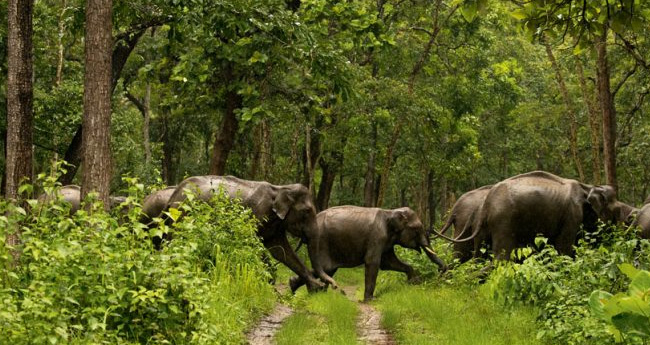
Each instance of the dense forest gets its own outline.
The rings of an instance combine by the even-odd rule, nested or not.
[[[649,192],[650,175],[645,169],[647,125],[645,118],[648,72],[645,3],[637,1],[576,3],[571,1],[534,2],[441,1],[208,1],[115,1],[112,14],[110,144],[110,191],[117,194],[123,186],[122,176],[138,177],[146,183],[176,184],[185,177],[210,173],[278,183],[300,182],[311,187],[319,209],[341,204],[413,207],[428,222],[445,213],[460,193],[526,171],[540,169],[589,183],[618,184],[620,198],[631,204],[641,204]],[[35,1],[33,13],[33,174],[48,170],[55,158],[70,163],[61,183],[81,182],[81,129],[84,100],[84,2],[66,1]],[[6,149],[12,131],[7,129],[7,22],[0,29],[2,146]],[[2,161],[0,173],[6,181],[8,161]],[[8,18],[5,2],[0,18]]]
[[[198,175],[228,175],[280,185],[302,183],[311,194],[317,212],[339,205],[413,209],[426,228],[440,228],[457,199],[465,192],[527,172],[541,170],[591,185],[609,185],[626,204],[641,208],[650,194],[650,96],[650,2],[639,0],[532,0],[528,1],[464,0],[10,0],[0,3],[0,149],[1,194],[0,221],[4,243],[0,248],[0,263],[4,267],[0,284],[0,331],[11,324],[13,342],[31,339],[78,343],[111,342],[118,338],[130,342],[219,343],[251,326],[242,320],[255,319],[272,307],[274,299],[269,283],[278,274],[261,244],[255,241],[255,219],[229,200],[217,200],[222,209],[216,215],[190,198],[184,221],[172,214],[175,230],[185,230],[169,248],[157,253],[144,238],[162,235],[139,224],[141,200],[148,193]],[[494,295],[509,304],[515,299],[535,305],[554,294],[543,287],[517,290],[514,285],[547,280],[533,272],[562,262],[567,271],[553,271],[557,279],[571,280],[581,272],[582,255],[593,255],[589,272],[612,278],[568,291],[570,307],[555,301],[547,302],[541,314],[567,322],[537,337],[575,344],[594,344],[605,337],[593,319],[578,336],[562,310],[585,307],[591,290],[623,290],[623,273],[634,280],[650,261],[638,257],[639,244],[626,233],[602,240],[617,257],[587,246],[577,250],[577,261],[543,250],[538,259],[521,264],[522,272],[499,267],[488,285]],[[64,207],[37,208],[37,195],[70,184],[79,185],[82,197],[94,191],[108,208],[110,195],[128,196],[122,214],[110,216],[91,206],[71,218]],[[80,315],[41,315],[34,311],[58,297],[67,305],[88,305]],[[124,276],[124,290],[106,283],[107,270],[99,264],[82,268],[95,254]],[[225,300],[245,300],[235,321],[213,310]],[[101,309],[140,287],[151,294],[113,309]],[[142,267],[168,264],[177,266],[180,278]],[[436,276],[429,262],[411,258],[426,277]],[[64,294],[51,286],[89,286],[88,291]],[[472,269],[466,268],[446,279],[466,283]],[[115,237],[83,234],[88,223]],[[211,281],[226,281],[232,287],[215,295]],[[633,259],[642,264],[612,273],[616,265]],[[135,327],[151,316],[162,323]],[[59,323],[61,331],[54,335],[46,327]],[[454,259],[438,245],[446,262]],[[43,254],[63,262],[43,262]],[[26,305],[27,294],[40,302]],[[218,331],[210,324],[229,324]],[[213,235],[221,230],[236,237]],[[380,281],[380,291],[393,283]],[[34,327],[14,328],[11,322]],[[87,241],[84,251],[76,241]],[[84,333],[102,328],[106,333]],[[56,290],[56,297],[42,297]]]

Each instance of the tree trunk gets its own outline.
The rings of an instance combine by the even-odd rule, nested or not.
[[[427,177],[428,204],[428,228],[433,228],[436,221],[436,196],[434,192],[434,174],[433,170],[429,170]]]
[[[150,142],[150,133],[151,105],[151,84],[147,81],[145,95],[143,105],[145,110],[143,114],[144,118],[143,125],[143,140],[145,159],[145,163],[147,167],[151,164],[152,156]]]
[[[616,119],[616,113],[610,87],[610,78],[607,55],[607,29],[605,29],[602,37],[599,37],[596,43],[597,57],[597,75],[598,91],[602,114],[604,154],[604,160],[606,179],[606,183],[610,185],[616,190],[618,190],[616,171],[616,132],[617,128]]]
[[[65,20],[64,16],[67,9],[66,6],[66,0],[62,0],[62,7],[59,15],[58,28],[57,46],[58,54],[56,74],[55,85],[57,87],[59,87],[62,81],[63,76],[64,56],[64,48],[63,39],[65,32]]]
[[[576,55],[576,69],[578,76],[584,102],[586,104],[589,116],[590,133],[591,141],[592,169],[593,180],[592,183],[597,185],[601,184],[601,175],[600,138],[602,131],[600,122],[598,105],[594,98],[593,94],[589,91],[580,58]]]
[[[243,99],[235,89],[229,89],[225,94],[226,107],[220,129],[216,136],[215,143],[213,147],[212,158],[210,164],[210,174],[215,175],[224,175],[228,157],[234,145],[239,123],[235,112],[242,107]],[[225,85],[232,85],[235,78],[231,65],[226,69],[225,76]]]
[[[267,180],[270,176],[273,164],[272,155],[272,145],[271,128],[269,123],[267,119],[263,119],[261,123],[262,137],[262,145],[260,155],[260,162],[262,174],[262,180]]]
[[[372,125],[371,142],[371,146],[369,155],[368,159],[367,168],[365,176],[364,193],[364,207],[375,207],[375,174],[376,166],[375,166],[377,143],[377,124],[373,119]]]
[[[381,207],[383,203],[386,189],[387,189],[388,177],[390,171],[390,167],[393,162],[393,153],[400,135],[401,129],[403,123],[401,119],[397,119],[397,124],[395,125],[392,137],[388,147],[381,175],[380,184],[379,190],[377,198],[377,207]]]
[[[328,208],[328,206],[332,190],[336,175],[336,171],[332,164],[329,164],[321,160],[320,164],[322,171],[322,175],[315,206],[318,212],[322,211]]]
[[[162,138],[163,149],[162,172],[162,178],[166,185],[171,186],[175,184],[174,168],[173,163],[173,156],[174,148],[172,140],[171,140],[169,124],[169,110],[163,107],[161,121],[162,119],[162,131],[163,129]]]
[[[121,72],[130,54],[135,47],[140,37],[143,35],[147,28],[143,28],[138,31],[132,33],[115,42],[115,46],[112,54],[110,71],[111,77],[110,94],[112,94],[117,85]],[[64,156],[64,160],[70,164],[67,168],[67,172],[60,178],[60,182],[64,185],[71,183],[76,174],[82,159],[82,148],[83,126],[79,126],[71,142],[68,147]]]
[[[7,83],[7,129],[5,147],[6,152],[5,183],[5,195],[7,199],[18,199],[22,197],[18,192],[20,184],[24,179],[32,180],[32,168],[33,153],[32,149],[33,135],[33,87],[32,83],[33,71],[33,29],[32,20],[34,4],[33,0],[8,0],[8,47],[7,66],[8,70]],[[21,231],[18,225],[13,233],[8,233],[5,240],[9,247],[15,247],[20,244]],[[20,257],[20,251],[12,248],[11,254],[16,264]]]
[[[10,0],[8,4],[8,52],[7,65],[8,69],[7,92],[7,107],[6,176],[6,189],[5,194],[8,199],[19,199],[18,191],[21,181],[26,178],[32,180],[32,166],[33,154],[32,150],[33,132],[33,87],[32,83],[33,71],[32,14],[34,5],[33,0]]]
[[[584,173],[581,161],[578,155],[578,146],[577,139],[578,123],[576,113],[570,97],[559,66],[554,56],[551,46],[547,41],[545,37],[542,37],[542,41],[545,47],[547,55],[555,72],[557,83],[569,116],[569,134],[570,150],[581,182],[584,181]]]
[[[112,39],[112,0],[87,0],[86,7],[85,64],[84,91],[84,109],[82,138],[84,174],[82,180],[81,194],[83,199],[89,193],[93,191],[97,192],[100,200],[104,203],[105,208],[109,208],[109,198],[111,171],[110,126],[112,85],[111,81]]]

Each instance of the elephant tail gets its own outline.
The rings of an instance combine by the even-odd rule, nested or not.
[[[455,214],[452,212],[448,218],[444,226],[438,231],[436,231],[432,224],[431,227],[430,233],[431,233],[436,237],[445,237],[445,235],[443,235],[450,227],[454,222],[455,220]]]
[[[446,230],[451,222],[453,215],[441,230],[441,232],[433,231],[436,235],[454,243],[462,243],[467,242],[473,240],[477,236],[479,232],[480,226],[476,226],[473,230],[472,234],[466,238],[460,238],[469,230],[467,229],[471,227],[475,220],[477,212],[473,212],[464,227],[460,234],[454,238],[448,237],[442,233]]]

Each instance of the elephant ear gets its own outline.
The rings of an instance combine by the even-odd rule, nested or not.
[[[610,215],[612,212],[611,208],[615,205],[616,201],[616,192],[613,187],[607,185],[603,186],[599,186],[593,187],[590,191],[588,195],[587,200],[597,214],[601,218],[605,215]]]
[[[295,200],[289,191],[291,190],[283,189],[278,192],[273,202],[273,210],[281,220],[284,220],[292,205],[294,204]]]
[[[391,210],[391,214],[389,220],[389,228],[392,232],[396,233],[400,233],[404,228],[408,220],[408,216],[406,211],[402,209]]]

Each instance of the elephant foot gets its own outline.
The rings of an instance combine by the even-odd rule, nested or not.
[[[300,281],[300,277],[296,276],[294,276],[289,279],[289,284],[292,294],[295,294],[296,290],[302,285]]]
[[[310,293],[322,291],[326,291],[327,287],[327,285],[322,283],[321,282],[316,280],[312,280],[312,281],[307,283],[307,288]]]
[[[418,275],[414,275],[410,277],[408,277],[407,282],[411,284],[421,284],[422,282],[422,278]]]

